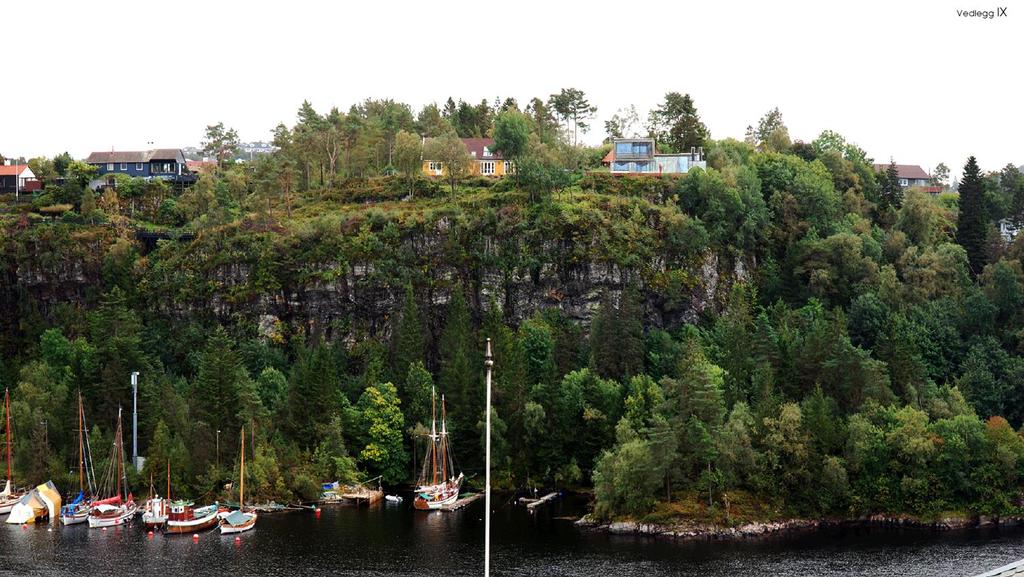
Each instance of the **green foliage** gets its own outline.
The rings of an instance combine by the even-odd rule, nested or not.
[[[381,475],[385,483],[399,483],[407,478],[406,462],[408,457],[403,444],[404,419],[400,407],[401,402],[398,397],[396,388],[390,383],[383,383],[366,388],[359,400],[356,407],[361,416],[362,429],[366,431],[366,443],[359,454],[360,461],[371,472]]]

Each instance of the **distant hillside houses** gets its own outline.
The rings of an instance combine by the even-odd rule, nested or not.
[[[919,165],[911,165],[897,164],[896,167],[900,185],[905,189],[911,187],[917,187],[929,193],[939,193],[943,191],[943,187],[934,185],[933,177]],[[885,172],[889,169],[889,164],[874,164],[873,167],[878,172]]]
[[[253,141],[240,143],[237,152],[230,160],[237,162],[249,162],[261,155],[271,154],[278,149],[272,143],[263,141]],[[200,148],[194,146],[190,146],[182,149],[186,159],[196,161],[214,160]]]

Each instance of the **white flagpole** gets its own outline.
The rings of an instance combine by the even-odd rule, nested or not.
[[[491,510],[491,375],[493,363],[491,348],[491,341],[488,337],[486,344],[485,364],[486,372],[486,435],[485,450],[486,458],[485,493],[485,540],[484,563],[484,577],[489,577],[490,559],[490,532]]]

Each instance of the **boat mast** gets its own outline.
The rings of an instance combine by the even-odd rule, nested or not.
[[[114,442],[114,448],[116,455],[116,461],[117,467],[115,471],[116,481],[116,495],[121,496],[121,472],[123,471],[122,456],[121,433],[122,435],[121,413],[121,409],[119,408],[117,429],[116,430]]]
[[[91,453],[91,447],[88,435],[88,429],[86,420],[84,414],[84,403],[82,406],[82,424],[83,434],[87,459],[86,469],[87,479],[91,496],[95,497],[98,489],[95,475],[93,459]],[[81,396],[79,392],[80,400]]]
[[[84,411],[82,402],[81,394],[79,390],[78,400],[79,434],[79,466],[80,488],[80,492],[84,492],[85,486],[85,470],[84,435],[83,431],[84,427]]]
[[[432,417],[431,440],[432,472],[432,485],[436,485],[438,480],[437,471],[437,446],[436,417],[436,393],[434,388],[432,386]]]
[[[239,509],[241,510],[244,505],[244,488],[245,466],[245,444],[244,425],[241,432],[241,454],[240,477],[240,496]]]
[[[446,416],[444,395],[442,393],[442,429],[440,442],[442,454],[443,480],[448,481],[448,462],[449,458],[448,450],[446,424]]]
[[[5,434],[7,465],[7,480],[12,482],[13,486],[11,467],[12,452],[10,414],[9,389],[5,388],[4,410],[6,423],[5,428],[6,436]]]
[[[168,457],[167,466],[167,492],[166,490],[165,500],[169,500],[171,496],[171,485],[170,480],[171,482],[170,473],[170,461]]]

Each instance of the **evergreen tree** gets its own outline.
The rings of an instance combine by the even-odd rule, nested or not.
[[[240,403],[241,391],[249,379],[243,363],[233,346],[233,340],[223,327],[218,326],[208,340],[205,348],[199,358],[197,374],[193,388],[194,411],[198,418],[207,423],[212,429],[221,431],[231,443],[232,435],[241,425],[236,413]]]
[[[445,395],[448,409],[449,425],[455,432],[454,438],[457,451],[467,463],[474,463],[480,452],[472,433],[483,412],[484,399],[482,389],[476,376],[477,372],[473,359],[477,358],[474,349],[475,340],[472,329],[470,311],[461,288],[455,288],[446,311],[447,322],[440,338],[441,367],[439,383],[441,395]]]
[[[407,285],[402,310],[393,334],[391,372],[397,382],[401,384],[409,371],[412,364],[425,361],[425,340],[423,330],[423,320],[420,314],[411,285]]]
[[[972,276],[978,276],[982,271],[986,262],[985,243],[987,226],[984,195],[984,186],[980,174],[980,170],[975,157],[971,155],[965,165],[962,180],[959,185],[959,209],[956,240],[966,250]]]
[[[330,344],[321,344],[304,349],[300,354],[291,372],[288,386],[288,417],[286,423],[294,438],[301,447],[308,448],[316,446],[322,438],[333,415],[347,404],[347,400],[343,393],[342,380],[344,361],[343,353]]]
[[[903,194],[903,187],[901,186],[897,167],[892,158],[889,165],[886,169],[879,177],[879,207],[885,209],[898,209],[902,206]]]

